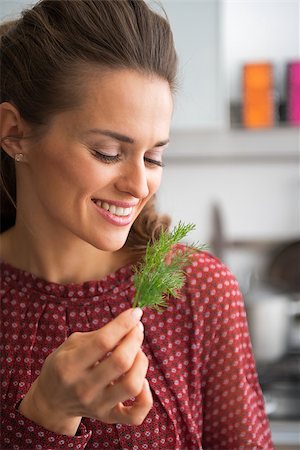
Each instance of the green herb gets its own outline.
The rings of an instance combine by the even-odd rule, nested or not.
[[[167,300],[168,296],[178,297],[185,280],[184,266],[188,263],[192,254],[197,250],[201,250],[205,247],[193,244],[185,248],[172,249],[172,247],[184,238],[191,231],[195,229],[195,224],[186,224],[179,222],[172,232],[162,231],[159,238],[152,245],[148,244],[143,261],[134,267],[134,283],[136,291],[133,303],[133,307],[147,307],[154,308],[159,310],[163,307],[167,306]]]

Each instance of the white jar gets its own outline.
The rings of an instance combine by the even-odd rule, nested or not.
[[[278,359],[286,352],[288,344],[288,336],[290,317],[289,311],[290,303],[289,297],[282,294],[275,293],[264,290],[260,291],[258,290],[251,294],[251,291],[245,301],[250,334],[254,355],[257,362],[262,363],[274,361]]]

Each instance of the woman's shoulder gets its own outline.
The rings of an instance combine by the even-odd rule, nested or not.
[[[204,280],[211,282],[215,279],[216,280],[219,278],[234,278],[234,276],[229,268],[218,257],[214,255],[208,250],[199,250],[184,244],[178,244],[173,247],[173,252],[189,253],[188,262],[184,269],[186,276],[188,281],[196,278],[203,281]]]
[[[209,282],[217,281],[219,278],[226,279],[235,277],[231,271],[224,262],[223,262],[217,257],[208,251],[198,251],[200,252],[193,253],[191,257],[191,262],[187,268],[187,274],[190,274],[191,277],[196,276],[196,278],[202,278]]]
[[[185,266],[184,271],[186,276],[183,291],[184,295],[193,295],[193,297],[205,297],[210,303],[215,300],[219,301],[225,300],[230,297],[241,296],[237,279],[224,262],[207,250],[194,250],[185,245],[181,245],[176,249],[178,250],[191,252],[188,264]]]

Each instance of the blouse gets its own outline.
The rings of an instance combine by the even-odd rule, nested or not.
[[[252,351],[243,300],[236,280],[229,270],[215,257],[207,252],[200,252],[195,254],[186,270],[186,281],[179,298],[169,298],[167,307],[160,312],[145,308],[142,320],[146,332],[142,348],[150,361],[147,375],[154,401],[152,408],[141,425],[106,424],[94,419],[83,418],[75,436],[58,435],[25,418],[18,410],[18,405],[40,372],[45,358],[67,339],[70,334],[76,331],[85,332],[100,328],[132,305],[134,293],[132,264],[125,266],[102,279],[76,284],[63,285],[47,281],[3,262],[1,264],[1,302],[2,306],[1,341],[1,449],[18,450],[76,449],[141,450],[153,449],[162,450],[274,450]]]

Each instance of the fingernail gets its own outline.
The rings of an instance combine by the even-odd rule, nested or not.
[[[138,322],[138,326],[143,333],[144,330],[144,326],[142,322]]]
[[[140,320],[143,314],[143,312],[141,308],[134,308],[132,312],[132,315],[135,320]]]

